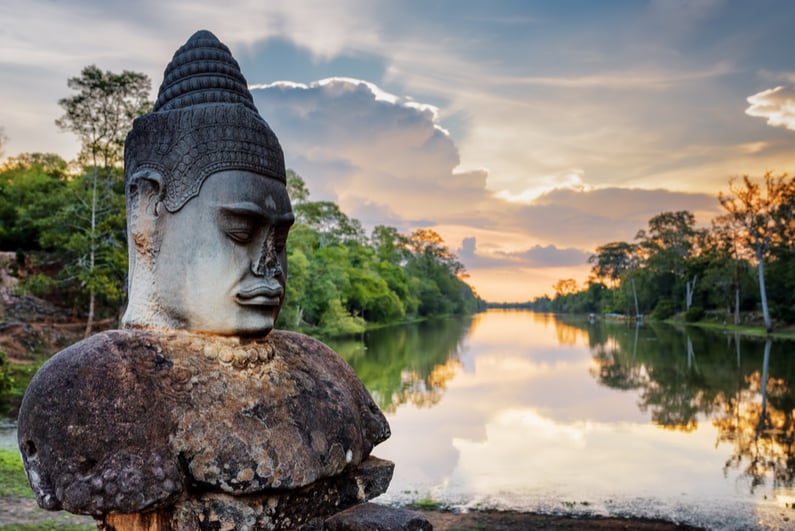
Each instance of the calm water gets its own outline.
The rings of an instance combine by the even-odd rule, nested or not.
[[[794,448],[795,424],[795,343],[754,341],[695,329],[682,330],[649,324],[636,328],[622,323],[566,319],[520,311],[490,311],[465,321],[445,321],[373,331],[360,342],[337,342],[333,345],[355,368],[389,418],[394,435],[373,452],[397,463],[394,479],[382,502],[403,502],[427,498],[455,506],[509,508],[574,513],[660,517],[716,529],[795,528]]]

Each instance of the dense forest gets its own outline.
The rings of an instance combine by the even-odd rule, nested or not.
[[[694,215],[688,211],[664,212],[650,218],[647,228],[639,230],[633,242],[610,242],[599,246],[589,260],[592,265],[591,275],[583,288],[573,279],[561,279],[554,287],[556,295],[540,297],[519,306],[547,312],[572,313],[619,314],[631,317],[649,315],[656,319],[665,319],[682,312],[687,321],[698,321],[709,315],[727,323],[740,324],[744,318],[763,323],[768,332],[777,324],[785,325],[795,322],[795,177],[769,173],[758,179],[747,177],[730,181],[728,191],[717,196],[726,213],[714,219],[708,228],[697,227]]]
[[[0,166],[0,251],[17,253],[14,274],[21,280],[16,290],[53,301],[87,321],[86,335],[97,318],[118,318],[126,296],[127,255],[122,160],[124,138],[134,118],[152,107],[147,98],[151,84],[145,75],[132,72],[113,74],[89,65],[67,85],[78,93],[58,101],[65,113],[55,124],[81,138],[82,147],[77,159],[69,164],[56,154],[29,153],[7,158]],[[358,221],[347,217],[334,202],[309,200],[309,191],[300,175],[288,170],[288,187],[296,219],[288,240],[288,263],[289,279],[286,299],[277,327],[306,330],[323,335],[342,335],[362,332],[367,325],[474,312],[485,304],[467,283],[464,268],[437,233],[427,228],[406,235],[392,227],[376,226],[368,236]]]

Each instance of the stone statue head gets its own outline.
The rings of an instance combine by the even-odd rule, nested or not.
[[[287,192],[284,158],[278,139],[256,109],[244,77],[227,47],[208,31],[198,31],[176,53],[166,69],[154,111],[136,119],[125,143],[125,168],[129,254],[129,305],[121,321],[126,328],[181,329],[228,335],[265,335],[271,330],[284,300],[287,272],[285,244],[293,216]]]

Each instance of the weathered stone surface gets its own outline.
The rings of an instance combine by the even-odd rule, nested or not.
[[[375,445],[389,437],[389,425],[352,369],[323,343],[300,334],[276,330],[264,338],[250,339],[175,332],[113,331],[99,334],[70,347],[48,361],[31,382],[20,409],[19,442],[30,481],[41,507],[94,515],[148,511],[170,505],[185,492],[224,492],[240,496],[275,489],[297,489],[361,463]]]
[[[178,500],[174,506],[159,512],[155,518],[145,515],[107,515],[102,522],[105,529],[129,529],[138,526],[145,530],[149,521],[157,520],[159,530],[270,530],[282,529],[323,530],[326,517],[373,498],[385,492],[391,479],[394,467],[393,463],[370,456],[356,468],[351,468],[338,476],[322,479],[303,488],[289,491],[275,491],[262,494],[237,496],[224,493],[212,492],[201,493]]]
[[[434,528],[429,521],[421,515],[412,511],[384,506],[372,503],[358,505],[336,514],[325,521],[325,529],[329,531],[429,531]]]
[[[284,157],[278,139],[257,110],[244,77],[229,49],[207,30],[197,31],[175,54],[166,70],[153,111],[137,118],[125,141],[125,176],[129,254],[128,287],[129,301],[121,322],[124,328],[147,329],[182,329],[218,335],[264,336],[273,328],[284,300],[287,276],[286,239],[294,218],[287,190]]]

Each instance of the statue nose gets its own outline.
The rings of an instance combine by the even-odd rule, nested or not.
[[[264,240],[261,250],[257,257],[251,262],[251,271],[255,276],[273,278],[280,277],[283,273],[282,268],[275,248],[273,235],[269,233]]]

